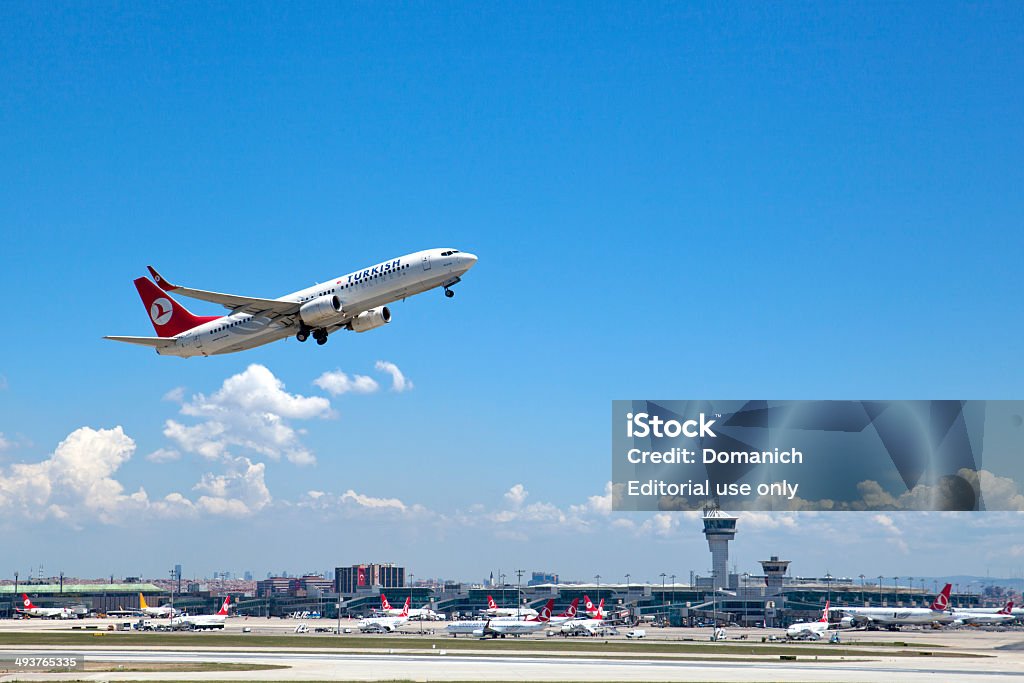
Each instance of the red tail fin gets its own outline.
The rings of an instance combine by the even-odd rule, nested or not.
[[[27,595],[23,593],[23,605],[24,609],[32,609],[36,607]]]
[[[564,616],[572,618],[577,615],[578,608],[579,598],[575,598],[572,602],[567,610],[560,616]]]
[[[947,583],[942,590],[936,597],[931,606],[932,611],[944,611],[948,608],[951,588],[953,584]]]
[[[1002,610],[999,611],[998,614],[1005,615],[1012,615],[1012,610],[1014,605],[1013,601],[1008,601]]]
[[[227,596],[224,601],[220,609],[217,613],[217,615],[228,615],[229,606],[230,600],[230,596]]]
[[[496,609],[497,607],[496,603],[491,595],[487,595],[487,603],[488,609]]]
[[[824,608],[822,616],[819,620],[819,622],[827,623],[829,622],[829,618],[830,600],[827,600]]]
[[[542,622],[546,622],[550,621],[554,604],[554,599],[550,598],[547,602],[538,615],[534,619],[535,621]]]
[[[157,335],[161,337],[171,337],[191,329],[201,324],[218,319],[218,316],[195,316],[166,293],[146,278],[139,278],[133,281],[147,310]]]
[[[406,617],[409,615],[409,611],[411,602],[411,596],[406,598],[402,612],[399,616]]]
[[[383,610],[388,610],[392,609],[390,604],[383,592],[380,597],[381,599],[381,606]]]

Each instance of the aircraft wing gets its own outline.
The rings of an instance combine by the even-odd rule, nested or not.
[[[170,347],[175,345],[177,339],[165,337],[119,336],[106,336],[103,338],[111,340],[158,348]]]
[[[247,313],[253,315],[264,315],[272,317],[290,316],[297,313],[301,304],[294,302],[243,296],[189,288],[171,284],[164,278],[151,266],[147,266],[155,281],[164,291],[182,295],[197,299],[219,304],[236,313]]]

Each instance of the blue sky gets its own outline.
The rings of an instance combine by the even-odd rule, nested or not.
[[[206,571],[277,568],[258,545],[271,532],[286,533],[294,571],[377,558],[405,562],[418,574],[478,577],[491,566],[540,565],[572,576],[619,572],[674,552],[691,564],[708,563],[692,520],[605,515],[599,500],[610,474],[608,414],[614,398],[1020,398],[1022,335],[1019,277],[1024,201],[1024,9],[1014,3],[905,5],[499,4],[70,4],[6,3],[0,11],[0,206],[6,322],[0,340],[0,474],[12,487],[17,463],[42,463],[75,431],[122,429],[133,449],[110,432],[85,433],[111,446],[108,478],[147,498],[97,511],[94,494],[57,490],[45,499],[67,515],[40,514],[39,498],[0,490],[25,552],[6,571],[38,564],[85,573],[161,573],[175,561]],[[481,256],[453,301],[433,292],[396,306],[394,324],[365,335],[340,335],[323,349],[288,341],[236,356],[182,361],[101,340],[102,335],[151,333],[131,282],[149,262],[185,285],[273,297],[389,257],[433,246],[453,246]],[[810,548],[779,517],[750,521],[743,563],[770,552],[794,558],[805,572],[918,572],[949,555],[935,533],[974,547],[945,572],[1012,571],[1024,564],[1020,516],[951,518],[903,514],[887,522],[857,516],[798,520],[823,534],[862,535],[866,544],[904,542],[886,569],[866,560],[837,568],[834,553]],[[239,432],[249,423],[224,383],[236,376],[279,391],[293,441],[315,457],[315,466],[230,444],[221,459],[204,458],[166,435],[168,419],[193,428],[203,420],[181,412],[227,411]],[[89,556],[70,563],[54,544],[83,549],[157,540],[168,548],[128,566]],[[170,493],[232,500],[225,488],[248,495],[248,510],[160,511],[154,504]],[[312,382],[333,370],[376,378],[377,393],[332,396]],[[415,386],[397,393],[375,363],[394,362]],[[267,492],[247,490],[241,459],[258,466]],[[622,547],[624,552],[595,562],[594,547]],[[179,458],[157,463],[146,455],[177,449]],[[210,558],[231,537],[232,560]],[[330,401],[318,411],[294,397]]]

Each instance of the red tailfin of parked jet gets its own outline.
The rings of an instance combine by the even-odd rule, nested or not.
[[[952,584],[947,583],[939,594],[938,594],[930,607],[934,611],[945,611],[949,606],[949,600]]]
[[[230,596],[227,596],[224,601],[220,609],[216,614],[224,616],[228,615],[229,611]]]
[[[540,611],[538,615],[528,620],[529,621],[546,622],[550,621],[554,604],[554,598],[548,600],[544,607]]]

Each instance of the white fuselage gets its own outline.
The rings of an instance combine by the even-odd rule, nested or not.
[[[391,632],[396,630],[408,622],[409,618],[405,616],[399,617],[374,617],[361,620],[358,624],[358,628],[362,631],[385,630],[383,631]]]
[[[49,608],[34,607],[18,611],[27,617],[44,618],[55,618],[66,619],[75,617],[73,611],[69,608]]]
[[[446,626],[446,629],[450,634],[455,635],[461,634],[482,636],[484,628],[486,624],[486,620],[462,620],[449,622]]]
[[[341,301],[342,308],[336,319],[323,326],[330,331],[340,329],[361,313],[439,287],[448,287],[476,263],[476,256],[449,249],[431,249],[402,256],[333,279],[327,282],[297,291],[276,300],[302,303],[333,294]],[[266,316],[257,317],[246,313],[234,313],[175,335],[175,345],[156,349],[159,354],[183,357],[206,356],[236,352],[267,344],[294,334],[297,327]]]
[[[482,614],[486,617],[514,617],[518,619],[522,619],[535,617],[539,614],[536,609],[525,607],[518,608],[506,607],[491,607],[483,609]]]
[[[795,623],[788,627],[786,633],[786,637],[792,639],[801,639],[805,638],[815,640],[821,639],[828,630],[830,626],[828,622],[818,621],[812,622],[801,622]]]
[[[549,621],[532,621],[513,618],[500,618],[489,620],[484,627],[484,635],[516,635],[532,633],[542,630],[548,626]]]
[[[560,629],[562,633],[571,633],[579,631],[585,631],[590,634],[595,634],[606,625],[602,619],[584,618],[582,619],[570,619],[563,622]]]
[[[953,619],[948,612],[926,608],[898,608],[870,607],[858,608],[844,607],[839,609],[845,614],[858,619],[865,619],[876,624],[887,625],[908,625],[921,624],[948,623]]]
[[[147,607],[140,610],[144,615],[148,617],[165,618],[174,616],[175,610],[168,606],[164,606],[162,607]]]
[[[1012,614],[1004,614],[997,611],[992,611],[980,609],[976,610],[963,609],[965,610],[954,610],[952,614],[953,623],[972,625],[990,625],[1011,623],[1019,618]]]
[[[226,615],[215,614],[209,615],[185,615],[173,618],[171,622],[172,628],[213,629],[222,629],[225,627]]]

